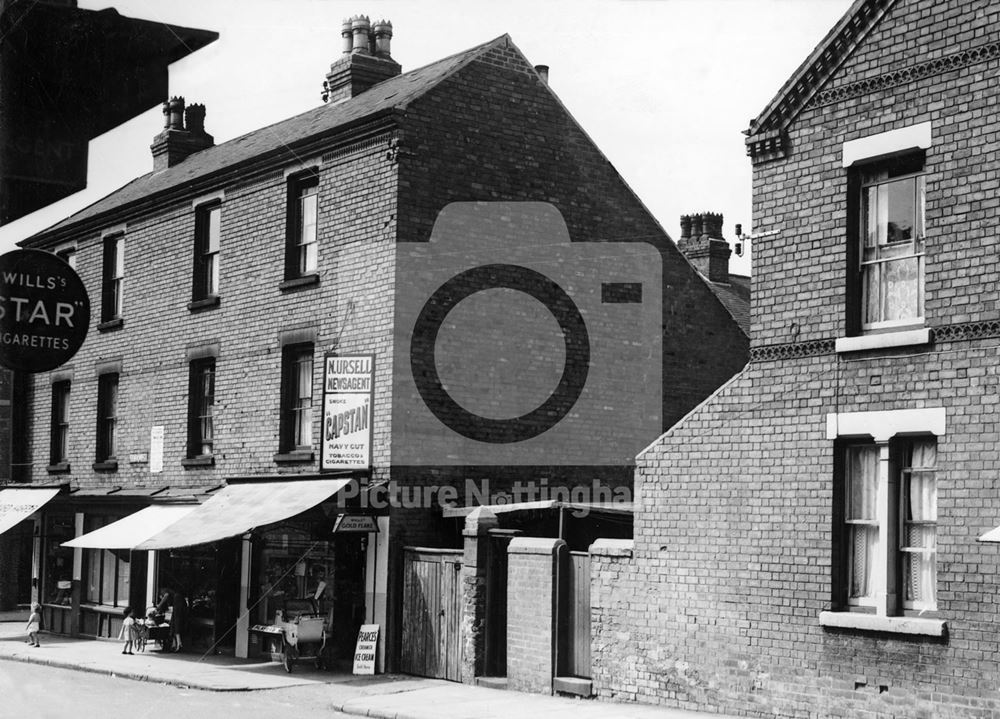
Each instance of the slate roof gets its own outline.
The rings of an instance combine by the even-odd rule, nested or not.
[[[253,160],[269,153],[288,154],[287,160],[296,156],[288,147],[321,136],[388,111],[401,110],[466,64],[498,45],[511,43],[506,34],[491,41],[379,83],[359,95],[340,102],[326,104],[191,155],[181,162],[160,172],[151,172],[137,178],[103,198],[36,235],[27,242],[41,239],[47,235],[122,208],[151,196],[189,185],[196,180]]]
[[[751,279],[747,276],[730,274],[728,283],[706,281],[709,286],[739,325],[746,336],[750,337],[751,309],[750,301],[751,295]]]

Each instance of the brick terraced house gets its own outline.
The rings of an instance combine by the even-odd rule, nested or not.
[[[754,257],[751,361],[746,368],[651,446],[638,460],[634,543],[618,543],[594,558],[593,616],[594,685],[601,697],[760,716],[1000,717],[1000,655],[997,651],[1000,554],[988,535],[1000,522],[1000,362],[1000,305],[998,301],[1000,150],[1000,3],[858,0],[754,121],[746,141],[754,172]]]
[[[241,656],[268,650],[266,626],[309,607],[332,619],[334,656],[349,656],[361,623],[380,624],[379,665],[399,667],[402,637],[415,616],[436,624],[441,597],[410,596],[421,587],[403,580],[408,546],[431,547],[426,564],[441,567],[453,593],[461,554],[463,520],[444,516],[441,503],[392,504],[367,523],[364,497],[391,484],[407,489],[451,487],[455,505],[473,504],[464,482],[486,478],[502,493],[518,481],[631,488],[634,454],[744,366],[749,341],[728,309],[695,271],[506,35],[403,75],[390,54],[391,25],[358,17],[344,27],[344,53],[327,74],[323,106],[217,146],[205,129],[205,107],[174,98],[164,106],[165,127],[153,142],[153,171],[23,243],[71,258],[92,296],[92,332],[70,365],[32,377],[31,484],[59,490],[35,519],[39,575],[33,578],[49,629],[85,635],[116,636],[123,606],[146,607],[169,589],[164,605],[187,613],[185,645],[221,646]],[[607,377],[606,387],[626,387],[614,401],[621,420],[649,406],[638,433],[626,422],[569,435],[565,448],[612,447],[620,461],[545,462],[547,434],[533,437],[530,451],[503,463],[429,454],[439,422],[400,398],[430,371],[399,344],[398,318],[413,308],[399,299],[419,274],[401,269],[398,245],[426,246],[447,207],[486,212],[495,225],[511,225],[508,217],[488,214],[499,203],[527,203],[539,213],[524,231],[561,230],[579,248],[590,246],[589,267],[608,271],[593,300],[611,326],[633,334],[643,326],[626,320],[638,303],[655,303],[656,376]],[[322,422],[326,358],[332,352],[334,372],[370,370],[365,391],[372,411],[350,409]],[[663,264],[658,286],[614,279],[616,268],[602,242],[635,245]],[[448,657],[418,657],[403,668],[452,679],[461,665],[481,672],[482,659],[449,642]],[[359,468],[324,471],[326,441],[356,433]],[[460,243],[426,272],[465,270]],[[448,627],[433,629],[454,640],[465,620],[452,592]],[[362,533],[330,533],[333,521],[354,512]],[[578,348],[565,340],[566,365],[579,363]],[[542,255],[551,251],[552,237],[537,235]],[[592,330],[594,354],[610,352]],[[645,345],[611,342],[610,353]],[[523,292],[558,292],[545,283]],[[332,506],[347,493],[355,504]],[[549,345],[524,345],[537,354]]]

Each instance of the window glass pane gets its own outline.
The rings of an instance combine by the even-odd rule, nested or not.
[[[87,570],[86,574],[87,580],[86,590],[84,594],[84,602],[100,603],[100,593],[101,559],[103,550],[91,549],[85,549],[84,554]]]
[[[124,237],[117,239],[114,249],[115,256],[114,259],[114,276],[119,278],[124,276]]]
[[[915,178],[907,178],[879,186],[881,191],[884,187],[887,203],[887,207],[885,211],[886,225],[884,232],[888,243],[894,243],[912,240],[914,236],[916,202],[915,185]],[[884,231],[880,227],[880,235]]]
[[[101,602],[107,604],[115,604],[115,589],[117,574],[116,559],[114,554],[109,550],[96,550],[102,552],[103,568],[101,582]]]
[[[878,448],[874,446],[858,446],[850,448],[848,465],[848,505],[847,520],[865,520],[874,521],[876,517],[876,502],[878,459]]]
[[[936,521],[937,487],[934,469],[936,461],[936,445],[934,439],[913,441],[904,452],[904,466],[902,474],[902,542],[905,607],[922,609],[933,609],[936,605]]]
[[[315,188],[311,188],[311,194],[304,194],[301,199],[300,222],[300,243],[305,244],[315,241],[316,235],[316,221],[317,199],[315,192]]]
[[[916,257],[889,261],[882,264],[882,272],[883,284],[880,291],[882,296],[881,320],[892,320],[921,317],[922,313],[918,280],[920,275],[921,258]]]
[[[130,567],[129,556],[127,552],[120,552],[117,557],[117,568],[115,605],[121,607],[128,606],[129,602],[129,583]]]
[[[206,294],[218,294],[219,278],[219,264],[217,255],[212,255],[208,257],[207,278],[207,290]]]
[[[849,447],[847,454],[847,506],[849,569],[849,596],[853,599],[864,599],[873,597],[876,590],[875,558],[880,540],[876,516],[876,502],[879,453],[878,448],[872,445]]]
[[[307,355],[302,355],[297,361],[297,397],[300,399],[311,399],[312,395],[312,359],[311,354]]]
[[[850,598],[869,598],[874,596],[875,590],[874,574],[875,566],[875,556],[878,545],[878,528],[873,526],[853,526],[851,529]]]
[[[316,242],[311,243],[300,248],[300,272],[304,274],[315,271],[317,264],[317,253]]]
[[[208,235],[206,245],[207,252],[211,253],[218,251],[219,247],[221,212],[220,207],[214,207],[208,212],[207,231]]]

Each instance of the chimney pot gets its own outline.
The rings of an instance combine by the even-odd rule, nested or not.
[[[372,33],[375,39],[375,56],[387,58],[391,57],[390,44],[393,34],[391,21],[381,20],[372,26]]]
[[[205,119],[206,111],[204,104],[190,104],[185,111],[185,128],[193,134],[201,135],[205,133],[204,123]]]
[[[688,215],[683,215],[680,217],[681,235],[681,239],[687,239],[691,237],[692,218]]]
[[[703,234],[703,215],[699,214],[695,214],[691,216],[691,227],[690,236],[697,238]]]
[[[204,104],[192,104],[185,109],[184,97],[175,97],[164,103],[163,108],[166,121],[164,128],[153,140],[151,147],[154,163],[154,171],[160,171],[176,165],[192,154],[213,146],[214,138],[205,132],[204,125],[206,110]]]
[[[183,117],[185,105],[185,99],[181,96],[170,98],[167,104],[168,108],[168,119],[166,128],[176,130],[184,130]]]
[[[719,213],[701,212],[693,215],[681,215],[681,236],[677,244],[679,249],[697,270],[711,282],[729,282],[729,261],[732,251],[722,235],[723,215]]]
[[[353,37],[352,22],[351,18],[346,18],[343,20],[341,33],[342,39],[342,51],[345,55],[351,53],[353,46]]]
[[[537,65],[533,67],[546,85],[547,85],[549,81],[549,65]]]
[[[372,24],[368,16],[358,15],[344,21],[342,26],[343,54],[331,65],[324,82],[321,95],[324,102],[336,102],[357,96],[376,84],[401,74],[401,66],[390,57],[390,42],[393,35],[392,22],[383,19]]]
[[[370,54],[370,46],[371,44],[370,31],[371,30],[369,17],[362,15],[352,17],[353,46],[352,53]]]

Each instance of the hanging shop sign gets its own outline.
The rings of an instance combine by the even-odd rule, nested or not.
[[[82,346],[88,330],[90,318],[90,304],[86,289],[76,272],[66,261],[47,251],[23,249],[0,255],[0,364],[12,370],[33,373],[50,371],[68,362]]]
[[[376,517],[368,515],[349,515],[343,514],[338,516],[333,531],[334,534],[345,533],[358,533],[362,532],[367,533],[378,532]]]
[[[377,646],[380,624],[367,624],[361,626],[359,633],[354,656],[353,675],[374,675]]]
[[[328,354],[325,359],[321,455],[321,470],[366,470],[371,467],[372,457],[374,378],[374,355],[336,355]]]

